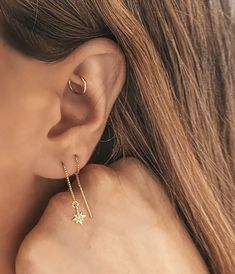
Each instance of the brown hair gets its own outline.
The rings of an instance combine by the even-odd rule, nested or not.
[[[101,163],[108,163],[125,156],[133,156],[139,159],[155,173],[165,188],[189,232],[212,273],[233,274],[235,266],[234,207],[235,187],[235,116],[234,69],[232,49],[232,31],[233,27],[228,0],[205,1],[173,0],[164,1],[148,0],[92,0],[82,1],[68,0],[64,1],[42,0],[37,1],[23,0],[0,0],[0,29],[2,37],[13,47],[23,54],[47,62],[62,60],[77,47],[88,40],[97,37],[107,37],[117,42],[125,54],[127,65],[127,79],[122,91],[113,108],[103,138],[113,135],[108,142],[100,141],[94,154],[92,160]]]

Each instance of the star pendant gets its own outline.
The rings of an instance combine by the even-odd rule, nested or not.
[[[72,220],[77,223],[78,223],[82,224],[86,216],[86,215],[81,212],[76,212],[78,213],[74,214],[74,216]]]

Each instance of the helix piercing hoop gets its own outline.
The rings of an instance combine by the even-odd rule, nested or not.
[[[83,190],[81,184],[79,177],[80,166],[79,165],[78,156],[76,155],[74,155],[76,164],[76,170],[75,174],[78,186],[79,187],[83,198],[88,212],[90,216],[90,218],[92,218],[92,214],[88,204]]]
[[[80,77],[83,82],[83,91],[81,92],[78,88],[79,85],[76,84],[69,79],[68,84],[70,90],[74,93],[78,95],[82,95],[86,93],[87,88],[87,84],[85,79],[81,76]]]
[[[86,215],[82,213],[84,212],[78,210],[79,204],[79,203],[76,199],[74,193],[72,189],[72,186],[69,177],[67,169],[64,164],[65,163],[61,162],[63,169],[65,173],[67,183],[72,197],[72,206],[75,210],[74,216],[73,216],[72,220],[76,223],[78,224],[79,222],[82,226],[85,216],[86,218]]]

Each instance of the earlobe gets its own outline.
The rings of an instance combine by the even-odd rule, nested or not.
[[[40,154],[36,160],[35,171],[36,175],[49,178],[63,178],[64,174],[61,168],[61,160],[65,163],[68,168],[69,175],[75,173],[74,158],[74,154],[79,156],[81,169],[87,163],[104,131],[108,117],[111,111],[112,107],[124,84],[126,75],[125,59],[121,50],[116,43],[109,39],[105,38],[96,38],[85,43],[74,51],[65,61],[65,67],[58,65],[59,69],[64,70],[64,87],[60,101],[61,119],[56,125],[52,125],[45,139]]]

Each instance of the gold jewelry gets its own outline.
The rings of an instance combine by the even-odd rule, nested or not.
[[[72,219],[72,220],[78,224],[78,223],[82,224],[84,220],[84,219],[86,216],[81,210],[80,213],[78,209],[79,203],[76,199],[73,191],[72,188],[68,173],[67,169],[64,164],[65,163],[61,162],[65,173],[67,182],[72,198],[73,202],[72,201],[72,206],[75,210],[75,213]]]
[[[79,165],[78,157],[77,155],[73,155],[75,156],[76,168],[75,176],[76,176],[77,183],[81,191],[81,193],[82,195],[87,208],[87,210],[90,216],[90,218],[92,218],[92,214],[88,204],[83,190],[81,184],[79,177],[80,166]]]
[[[69,88],[72,92],[76,94],[81,95],[85,94],[85,93],[87,89],[87,84],[85,79],[81,76],[80,77],[83,82],[83,91],[81,92],[78,88],[79,84],[78,86],[77,84],[73,82],[69,79],[68,84]]]

